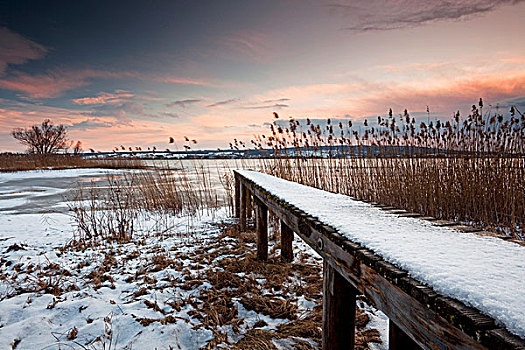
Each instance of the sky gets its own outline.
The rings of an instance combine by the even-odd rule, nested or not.
[[[458,109],[464,116],[482,97],[487,111],[506,113],[512,104],[525,112],[525,0],[447,0],[337,0],[135,1],[56,1],[0,0],[0,151],[20,151],[24,149],[10,134],[13,128],[30,126],[48,119],[67,126],[70,139],[82,141],[85,148],[107,151],[119,146],[182,150],[185,136],[198,141],[192,148],[205,149],[227,148],[232,139],[249,141],[257,134],[265,133],[275,111],[283,118],[340,118],[356,120],[386,114],[391,107],[396,114],[406,109],[414,115],[426,115],[427,105],[432,118],[449,118]],[[168,144],[169,137],[174,137],[175,144]]]

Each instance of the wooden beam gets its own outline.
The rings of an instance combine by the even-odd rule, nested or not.
[[[257,245],[257,259],[262,261],[266,261],[268,256],[268,208],[262,201],[258,200],[256,202],[256,223]]]
[[[348,350],[354,349],[355,337],[356,296],[358,292],[324,259],[323,272],[323,350]]]
[[[239,217],[240,231],[242,232],[246,231],[246,205],[247,193],[248,191],[245,185],[241,183],[240,188],[240,202]]]
[[[282,220],[280,220],[281,236],[281,257],[282,261],[287,262],[291,262],[293,259],[293,240],[294,234],[290,227]]]
[[[389,350],[420,350],[421,348],[405,333],[391,320],[389,320]]]

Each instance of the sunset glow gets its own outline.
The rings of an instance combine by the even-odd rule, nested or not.
[[[429,110],[433,117],[449,118],[458,109],[465,115],[481,97],[492,111],[507,113],[511,104],[525,111],[525,32],[523,28],[525,2],[518,0],[465,0],[452,2],[413,0],[299,1],[290,0],[227,2],[218,1],[104,2],[57,2],[5,1],[0,7],[0,151],[20,151],[24,149],[10,135],[12,128],[29,126],[46,118],[68,126],[70,138],[83,141],[86,149],[111,150],[117,146],[175,148],[167,142],[171,136],[181,145],[185,136],[198,140],[197,148],[205,149],[226,148],[234,138],[246,141],[267,130],[266,123],[272,120],[272,112],[296,118],[340,118],[357,119],[386,114],[390,107],[398,114],[406,108],[416,116]]]

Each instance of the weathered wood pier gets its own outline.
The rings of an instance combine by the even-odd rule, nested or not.
[[[407,272],[389,263],[372,251],[344,237],[333,228],[272,194],[238,172],[235,172],[235,214],[242,230],[246,230],[246,218],[255,212],[257,241],[257,259],[266,260],[268,256],[268,210],[281,220],[281,256],[283,261],[290,262],[293,258],[292,242],[295,234],[323,257],[323,350],[353,349],[355,336],[356,296],[362,294],[373,305],[389,317],[389,348],[398,350],[425,349],[525,349],[525,341],[500,326],[491,318],[457,300],[439,294],[409,276]]]

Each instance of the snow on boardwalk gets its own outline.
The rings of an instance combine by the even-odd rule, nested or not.
[[[381,255],[384,259],[409,272],[411,276],[442,294],[459,300],[489,315],[520,337],[525,338],[525,247],[496,238],[479,236],[433,225],[423,220],[401,217],[387,213],[369,204],[355,200],[345,195],[331,193],[257,172],[243,170],[238,172],[274,195],[338,230],[340,234]]]

